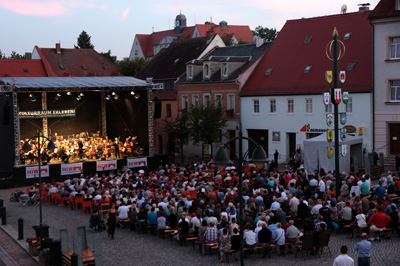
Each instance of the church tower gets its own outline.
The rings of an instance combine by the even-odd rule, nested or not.
[[[186,17],[181,12],[180,14],[176,16],[175,23],[174,33],[175,35],[179,35],[182,31],[187,25],[186,26],[187,21]]]

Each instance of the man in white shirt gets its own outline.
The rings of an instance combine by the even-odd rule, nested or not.
[[[341,248],[341,254],[335,258],[333,265],[334,266],[354,266],[354,261],[351,257],[347,255],[348,250],[347,246],[343,245]]]
[[[326,190],[325,182],[323,181],[321,177],[318,178],[319,182],[318,185],[320,188],[320,192],[324,193]]]
[[[317,204],[313,207],[311,211],[311,215],[318,215],[319,213],[319,209],[322,208],[321,200],[319,198],[317,201]]]

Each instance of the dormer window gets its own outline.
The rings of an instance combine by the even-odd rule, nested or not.
[[[265,71],[265,75],[270,75],[273,69],[274,68],[267,68],[266,73]]]
[[[348,40],[350,37],[352,33],[353,32],[348,32],[344,35],[343,40]]]
[[[222,66],[222,76],[223,78],[227,78],[228,76],[228,65],[227,63],[223,63]]]
[[[85,65],[81,65],[82,70],[87,70],[87,67]]]
[[[309,65],[305,68],[304,73],[309,73],[312,67],[313,66]]]
[[[210,77],[210,68],[209,64],[205,64],[204,67],[203,71],[204,73],[204,77],[205,79],[209,79]]]
[[[310,42],[312,38],[312,36],[307,36],[304,41],[305,44],[310,43]]]
[[[348,71],[350,71],[354,69],[356,63],[352,62],[350,63],[349,64],[347,68]]]
[[[188,65],[187,68],[187,76],[189,80],[193,79],[193,67],[192,65]]]

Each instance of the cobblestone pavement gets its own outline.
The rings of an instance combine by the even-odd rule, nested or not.
[[[194,251],[190,242],[181,248],[175,241],[171,242],[169,238],[163,239],[147,234],[138,234],[127,229],[116,229],[115,240],[108,239],[106,231],[101,232],[102,245],[104,265],[116,265],[120,266],[137,265],[227,265],[219,263],[216,255],[201,255],[198,250]],[[271,259],[262,259],[260,254],[253,254],[245,261],[246,265],[290,265],[332,265],[334,259],[339,253],[340,246],[346,244],[350,250],[349,255],[356,260],[356,254],[352,248],[360,239],[356,238],[351,240],[347,239],[345,235],[333,233],[331,237],[330,246],[332,257],[326,249],[321,258],[317,256],[305,256],[305,253],[299,253],[296,259],[293,254],[287,254],[284,258],[273,254]],[[88,227],[90,215],[83,215],[81,210],[72,210],[66,207],[54,206],[48,203],[43,203],[43,223],[49,225],[50,238],[59,239],[59,229],[68,229],[68,241],[70,250],[72,250],[72,238],[77,232],[77,227],[86,226],[89,249],[93,250],[92,240],[94,233]],[[24,238],[35,236],[32,226],[39,224],[39,206],[20,207],[20,202],[10,202],[9,198],[14,189],[0,190],[0,198],[4,200],[4,205],[7,209],[8,234],[16,235],[18,219],[24,218]],[[398,258],[400,251],[400,239],[394,236],[389,240],[384,239],[380,242],[372,242],[372,265],[399,265]],[[10,247],[8,242],[0,241],[0,253]],[[19,262],[18,256],[22,255],[10,253],[18,265],[31,265]],[[237,261],[231,260],[231,265],[240,265]],[[0,240],[2,238],[0,229]]]

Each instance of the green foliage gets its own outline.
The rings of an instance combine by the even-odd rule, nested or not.
[[[9,58],[10,59],[25,59],[25,55],[21,55],[17,53],[14,51],[13,50]]]
[[[118,65],[123,75],[128,76],[134,76],[142,69],[146,62],[145,59],[141,58],[136,58],[135,60],[131,61],[130,62],[129,58],[124,58],[123,60],[118,62]]]
[[[190,116],[188,112],[186,111],[182,111],[178,117],[174,120],[172,120],[164,119],[164,125],[165,123],[164,129],[166,133],[170,136],[175,139],[179,139],[182,142],[186,142],[189,137],[190,131],[188,125],[189,127],[189,122]]]
[[[94,45],[91,42],[91,36],[88,35],[86,31],[82,31],[80,35],[78,36],[77,41],[77,45],[74,45],[75,49],[94,49]]]
[[[253,32],[254,35],[259,37],[265,40],[266,41],[272,41],[276,38],[277,34],[277,32],[275,28],[272,28],[270,29],[266,27],[265,28],[260,25],[258,26],[257,26]]]
[[[203,142],[209,144],[219,141],[220,137],[220,131],[226,126],[227,122],[225,115],[221,107],[217,106],[214,104],[207,104],[209,105],[192,106],[190,112],[189,126],[190,134],[190,138],[195,142]]]
[[[111,50],[110,51],[109,49],[107,53],[101,52],[99,53],[102,55],[106,58],[113,63],[116,63],[117,62],[117,58],[116,56],[112,56],[111,54]]]
[[[0,59],[6,59],[6,57],[4,53],[3,53],[1,49],[0,50]]]

